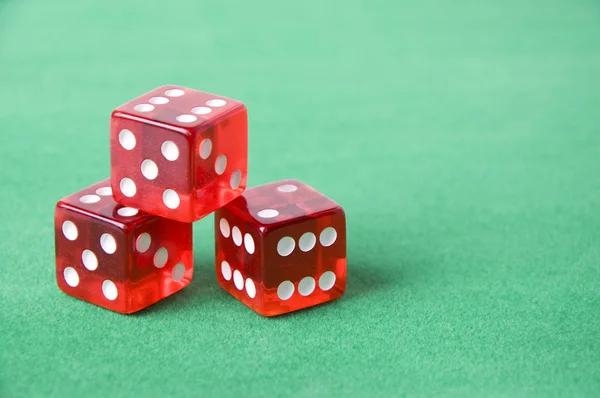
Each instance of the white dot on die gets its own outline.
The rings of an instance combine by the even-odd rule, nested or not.
[[[316,243],[316,235],[310,232],[308,232],[303,234],[299,240],[299,244],[298,245],[301,251],[306,252],[310,251],[315,245]]]
[[[141,253],[143,253],[147,251],[150,247],[151,243],[151,236],[147,233],[141,233],[143,234],[139,235],[136,241],[136,250]]]
[[[277,252],[282,256],[287,256],[291,254],[295,247],[295,243],[294,239],[288,236],[287,236],[280,239],[277,245]]]
[[[230,266],[228,262],[224,261],[222,261],[221,266],[221,272],[224,279],[228,281],[231,280],[232,275],[232,271]]]
[[[244,286],[244,282],[243,278],[241,274],[238,270],[235,270],[233,274],[233,277],[235,286],[238,290],[242,290]]]
[[[138,214],[139,210],[134,208],[128,207],[124,207],[117,210],[117,214],[125,217],[134,216]]]
[[[166,159],[170,161],[175,161],[179,156],[179,151],[178,147],[174,142],[170,141],[165,141],[161,146],[161,152]]]
[[[311,294],[314,291],[315,287],[315,283],[316,285],[314,278],[310,277],[304,277],[299,283],[298,288],[298,292],[303,296],[307,296]]]
[[[155,266],[155,267],[160,268],[164,267],[167,262],[168,258],[168,253],[167,249],[163,247],[163,248],[158,249],[154,257],[153,262]]]
[[[322,290],[326,291],[331,289],[334,285],[336,280],[336,275],[331,271],[326,271],[319,279],[319,286]]]
[[[246,291],[248,295],[250,298],[254,298],[256,295],[256,290],[254,282],[249,278],[247,278],[246,281],[245,285]]]
[[[79,200],[83,203],[95,203],[100,201],[102,199],[97,195],[83,195]]]
[[[72,287],[76,287],[79,283],[79,276],[77,272],[74,268],[70,267],[66,267],[64,270],[63,274],[65,281],[68,285]]]
[[[200,115],[204,115],[210,113],[212,110],[210,108],[201,106],[199,107],[193,107],[195,108],[191,109],[191,112]]]
[[[227,157],[224,155],[219,155],[215,162],[215,172],[219,175],[223,174],[224,171],[226,167],[227,161]]]
[[[135,106],[134,105],[134,110],[140,112],[148,112],[154,110],[154,106],[149,104],[139,104]]]
[[[237,246],[241,246],[242,242],[242,236],[241,232],[237,226],[234,226],[232,229],[232,237],[234,242]]]
[[[184,91],[180,89],[170,89],[165,92],[166,97],[167,96],[172,97],[178,97],[184,95]]]
[[[175,209],[179,206],[180,202],[180,200],[179,196],[175,191],[171,189],[168,189],[163,192],[163,201],[166,206],[171,209]]]
[[[246,233],[244,236],[244,245],[246,249],[249,254],[253,254],[255,250],[255,244],[253,238],[250,234]]]
[[[172,271],[172,279],[177,282],[181,280],[183,277],[185,273],[185,266],[182,262],[178,262],[174,267]]]
[[[105,280],[102,284],[102,291],[104,295],[107,299],[112,301],[116,299],[118,295],[118,291],[116,286],[113,282],[109,280]]]
[[[160,97],[160,96],[158,97],[153,97],[149,99],[149,102],[152,104],[156,105],[165,104],[169,102],[169,99],[164,97]]]
[[[128,197],[133,197],[136,193],[136,186],[134,182],[129,178],[123,178],[120,182],[120,189],[123,194]]]
[[[225,238],[229,238],[230,234],[230,227],[228,221],[224,218],[222,218],[219,223],[220,230],[222,234]]]
[[[73,241],[77,239],[78,235],[78,230],[74,223],[70,221],[64,221],[62,225],[62,231],[65,237],[69,240]]]
[[[112,195],[112,191],[111,187],[102,187],[96,190],[96,194],[102,196],[108,196]]]
[[[100,239],[100,244],[102,248],[107,254],[114,254],[117,248],[117,244],[115,238],[111,235],[107,233],[103,233]]]
[[[84,265],[87,269],[92,271],[98,268],[98,261],[96,255],[90,250],[87,249],[82,252],[82,261]]]
[[[298,189],[297,186],[290,184],[283,184],[285,185],[278,186],[277,189],[278,191],[286,193],[293,192],[297,190]]]
[[[136,143],[136,140],[134,135],[130,130],[124,129],[120,131],[118,139],[119,139],[119,142],[123,148],[127,150],[131,150],[135,147]]]
[[[328,227],[323,230],[320,235],[319,240],[322,245],[326,247],[331,246],[335,241],[337,237],[337,233],[335,229],[332,227]]]
[[[221,107],[225,105],[226,105],[226,101],[225,101],[221,99],[211,99],[206,102],[206,106],[207,105],[211,107]]]
[[[158,173],[158,168],[155,162],[149,159],[147,159],[142,162],[141,167],[141,171],[144,177],[150,180],[154,180],[157,177]]]
[[[278,286],[277,293],[278,297],[282,300],[288,300],[292,295],[294,291],[294,286],[292,282],[290,281],[284,281]]]
[[[201,142],[200,147],[199,154],[201,158],[202,159],[206,159],[210,156],[212,149],[212,142],[210,139],[206,138]]]
[[[257,215],[262,218],[271,218],[275,217],[279,215],[279,213],[277,210],[271,209],[263,209],[258,212]]]
[[[182,123],[189,123],[193,122],[197,120],[197,117],[193,115],[185,114],[183,114],[176,117],[176,120]]]
[[[231,188],[235,190],[236,189],[238,188],[241,182],[241,171],[239,170],[235,170],[232,174],[230,180],[230,184]]]

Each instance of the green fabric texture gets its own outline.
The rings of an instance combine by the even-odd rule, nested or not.
[[[593,0],[473,1],[412,0],[278,1],[141,1],[0,0],[0,301],[0,397],[353,397],[446,396],[467,397],[600,396],[600,49],[600,4]],[[257,315],[220,288],[215,279],[212,215],[194,224],[195,276],[189,288],[133,316],[124,316],[69,297],[56,288],[54,265],[53,210],[58,199],[109,176],[108,124],[110,112],[119,105],[162,84],[178,84],[238,99],[248,105],[250,134],[249,186],[294,177],[321,191],[345,207],[348,223],[348,288],[341,300],[270,320]]]

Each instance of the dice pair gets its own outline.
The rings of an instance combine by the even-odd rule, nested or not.
[[[242,102],[182,87],[163,86],[119,107],[112,113],[110,131],[111,177],[58,201],[55,212],[55,235],[57,282],[61,290],[70,295],[120,313],[136,312],[186,287],[193,277],[192,223],[215,212],[216,273],[219,284],[239,300],[262,315],[273,316],[319,304],[342,296],[346,282],[346,231],[344,210],[337,204],[302,182],[288,180],[247,189],[247,111]]]

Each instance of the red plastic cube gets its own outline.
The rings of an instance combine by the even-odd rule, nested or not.
[[[134,313],[186,287],[190,282],[193,272],[192,224],[185,223],[147,214],[137,209],[120,205],[113,200],[109,179],[60,200],[55,208],[55,238],[57,282],[60,289],[72,296],[120,313]]]
[[[118,107],[112,114],[110,131],[111,179],[115,200],[122,205],[134,207],[151,214],[186,222],[192,222],[202,218],[228,203],[244,191],[247,179],[247,160],[248,144],[247,111],[243,103],[232,99],[179,86],[162,86]]]
[[[260,314],[266,316],[275,316],[326,302],[340,297],[344,292],[346,285],[346,224],[344,211],[340,205],[303,183],[293,180],[285,180],[245,190],[243,195],[215,213],[216,263],[217,280],[222,287],[236,298]]]

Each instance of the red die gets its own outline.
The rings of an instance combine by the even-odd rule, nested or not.
[[[113,201],[109,179],[60,200],[55,209],[55,237],[57,280],[59,288],[69,295],[121,313],[130,313],[138,311],[186,287],[191,281],[193,270],[192,241],[192,224],[180,222],[146,214],[136,209],[119,205]]]
[[[182,87],[164,86],[143,95],[119,107],[112,113],[110,134],[111,162],[111,181],[115,199],[120,204],[137,208],[149,213],[185,222],[193,222],[211,213],[240,195],[245,189],[247,177],[247,108],[238,101]]]
[[[248,189],[242,196],[215,213],[216,261],[217,278],[220,285],[239,300],[260,314],[266,316],[278,315],[330,301],[343,295],[346,284],[346,236],[345,213],[339,205],[312,188],[298,181],[287,180]]]

